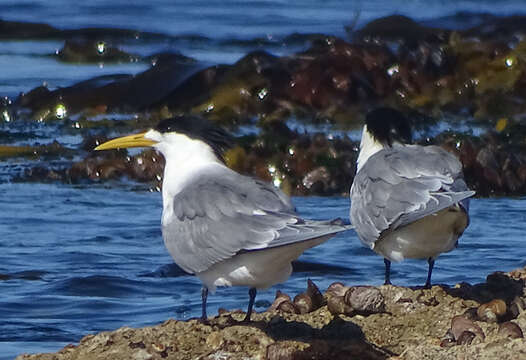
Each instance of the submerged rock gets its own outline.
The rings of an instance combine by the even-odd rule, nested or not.
[[[121,62],[139,61],[139,57],[135,55],[129,54],[122,50],[103,40],[80,41],[78,40],[66,40],[62,48],[58,50],[56,55],[60,60],[65,62],[82,63]]]
[[[146,108],[157,102],[168,94],[201,66],[195,61],[179,54],[166,53],[157,55],[151,68],[134,76],[128,75],[106,75],[87,80],[68,87],[50,90],[43,86],[36,88],[25,94],[21,94],[13,104],[13,108],[19,111],[29,110],[33,119],[41,121],[62,119],[78,113],[101,114],[120,111],[125,112],[135,112]]]
[[[346,137],[320,133],[304,134],[291,130],[285,123],[266,124],[261,133],[241,136],[236,139],[237,145],[227,152],[225,158],[227,165],[238,172],[256,177],[272,183],[291,195],[324,195],[347,194],[355,174],[357,153],[359,143]],[[38,181],[38,173],[46,179],[45,169],[65,176],[52,176],[58,180],[69,182],[114,179],[125,176],[136,181],[148,182],[157,187],[163,172],[164,158],[145,152],[143,156],[136,156],[132,161],[125,156],[126,152],[111,152],[92,153],[93,148],[107,137],[92,134],[91,129],[110,128],[115,131],[137,132],[134,127],[148,128],[157,122],[158,116],[132,118],[128,121],[110,120],[87,121],[82,119],[74,123],[80,127],[79,132],[84,133],[84,140],[78,149],[65,148],[56,142],[43,146],[0,146],[0,159],[22,157],[70,158],[75,155],[80,155],[82,160],[59,168],[41,163],[34,169],[28,169],[28,174],[17,175],[17,181]],[[522,169],[526,169],[526,149],[517,151],[511,146],[495,146],[495,138],[486,144],[476,138],[447,133],[434,138],[431,143],[442,147],[458,156],[463,164],[465,178],[469,188],[475,190],[478,196],[499,195],[518,195],[526,193],[526,182],[520,182]]]
[[[442,145],[460,158],[468,186],[480,196],[526,195],[526,127],[523,120],[526,109],[526,42],[521,34],[526,33],[526,27],[517,16],[498,18],[491,16],[477,16],[478,25],[463,31],[431,27],[400,15],[395,15],[373,21],[352,33],[352,42],[324,34],[292,35],[284,43],[307,42],[311,45],[304,51],[286,56],[277,56],[262,50],[250,52],[233,64],[203,64],[178,53],[161,53],[149,57],[153,67],[137,75],[117,74],[100,76],[58,89],[39,86],[20,95],[16,100],[2,99],[0,121],[7,123],[32,120],[62,124],[61,130],[69,134],[73,125],[83,137],[93,136],[90,131],[123,133],[151,127],[159,120],[177,114],[197,114],[237,132],[243,124],[255,129],[250,135],[239,136],[237,147],[227,154],[227,162],[233,169],[271,182],[294,195],[328,195],[348,193],[355,173],[358,142],[333,133],[356,130],[361,127],[365,113],[373,107],[386,105],[397,108],[409,115],[422,135],[420,143]],[[0,36],[7,39],[26,38],[56,38],[65,40],[64,48],[57,54],[67,61],[129,61],[130,55],[119,50],[122,41],[138,37],[164,38],[158,34],[148,34],[126,29],[90,29],[60,30],[48,25],[0,21]],[[126,175],[136,180],[156,182],[158,173],[139,169],[128,171],[115,160],[102,164],[79,150],[80,163],[60,168],[51,168],[44,164],[29,170],[26,179],[36,182],[40,173],[44,178],[70,180],[65,174],[72,173],[74,181],[97,178],[108,179]],[[2,159],[27,154],[32,150],[23,146],[16,149],[4,141],[0,134]],[[89,119],[105,116],[117,112],[149,120],[133,121]],[[308,134],[288,128],[292,124],[315,128]],[[457,132],[449,130],[433,137],[429,136],[441,127],[465,128]],[[93,177],[87,169],[99,166],[106,175]],[[506,35],[493,34],[489,29],[504,29]]]
[[[103,39],[118,39],[123,40],[140,39],[170,39],[170,36],[158,33],[141,31],[130,29],[108,28],[99,27],[95,28],[67,29],[63,30],[44,23],[37,23],[13,21],[4,20],[0,19],[0,39],[16,40],[19,39],[68,39],[73,38],[77,39],[81,38],[88,39],[98,38]]]

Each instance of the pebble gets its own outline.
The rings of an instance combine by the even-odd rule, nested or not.
[[[514,339],[519,338],[525,338],[521,329],[516,323],[507,321],[499,325],[499,327],[498,334],[501,336]]]
[[[206,341],[207,346],[214,350],[219,349],[224,342],[224,339],[221,333],[216,331],[211,333],[207,336]]]
[[[144,349],[139,349],[138,351],[134,352],[133,357],[134,360],[148,360],[152,358],[153,356],[153,355],[149,353]]]
[[[270,360],[282,360],[295,359],[294,354],[297,353],[297,349],[290,344],[286,342],[277,342],[269,345],[266,349],[266,355],[265,359]]]

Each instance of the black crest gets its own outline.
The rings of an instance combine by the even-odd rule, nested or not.
[[[166,119],[159,122],[155,129],[161,133],[174,132],[186,135],[191,138],[203,141],[209,145],[213,150],[216,156],[224,162],[223,155],[225,151],[233,146],[234,141],[234,137],[222,128],[201,117],[193,116],[177,116],[172,118]]]
[[[394,109],[386,107],[381,107],[369,112],[366,117],[366,121],[367,129],[375,139],[381,143],[392,146],[393,142],[397,141],[404,144],[408,144],[412,143],[412,134],[410,121],[400,112]]]

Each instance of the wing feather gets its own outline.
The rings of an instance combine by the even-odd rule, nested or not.
[[[168,220],[163,218],[163,237],[167,248],[177,264],[187,272],[196,273],[206,270],[213,264],[229,258],[242,251],[255,251],[267,248],[286,245],[343,231],[349,228],[338,223],[305,221],[298,217],[288,197],[270,184],[240,175],[223,166],[215,166],[195,175],[194,179],[180,192],[173,199],[173,216]]]
[[[363,243],[371,247],[383,232],[391,231],[460,202],[467,214],[469,207],[469,197],[473,196],[475,192],[469,190],[463,179],[462,166],[456,157],[445,150],[436,146],[401,145],[382,150],[370,157],[355,177],[351,190],[351,221]]]

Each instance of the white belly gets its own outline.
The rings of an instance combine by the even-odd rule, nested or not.
[[[231,258],[215,264],[205,271],[195,274],[212,293],[217,286],[244,286],[265,289],[275,284],[285,282],[291,274],[292,270],[291,261],[295,260],[306,250],[322,243],[334,235],[330,235],[321,238],[300,242],[294,244],[262,250],[246,252],[237,255]]]
[[[467,226],[467,215],[456,205],[428,216],[380,237],[374,245],[373,250],[391,261],[401,261],[405,258],[436,258],[440,253],[451,251],[454,247],[459,237]]]

